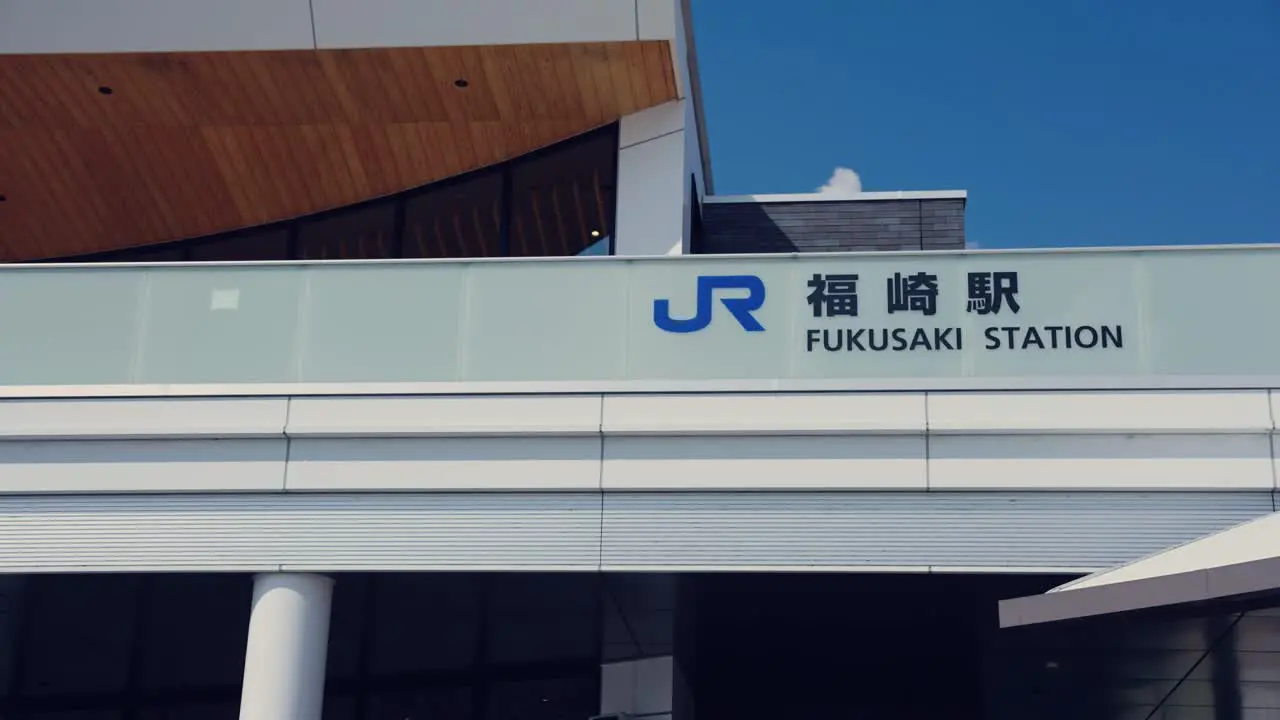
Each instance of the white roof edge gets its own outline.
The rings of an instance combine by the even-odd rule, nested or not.
[[[709,198],[714,191],[710,146],[705,121],[705,113],[702,106],[703,97],[691,6],[691,0],[680,0],[676,11],[680,13],[681,26],[684,33],[685,57],[680,59],[684,63],[688,72],[690,87],[686,89],[686,93],[692,104],[694,119],[699,143],[700,159],[703,175],[702,191],[704,198]],[[679,43],[673,38],[672,43],[673,52]]]
[[[803,202],[839,202],[862,201],[967,199],[967,190],[939,190],[937,191],[887,191],[867,192],[845,195],[818,193],[731,195],[719,196],[709,195],[704,198],[704,204],[719,203],[780,203]]]
[[[1280,593],[1280,512],[1274,512],[1128,563],[1081,578],[1057,587],[1042,595],[1000,601],[1001,627],[1036,624],[1232,598],[1259,593]]]
[[[1280,543],[1272,544],[1270,540],[1280,540],[1280,512],[1274,512],[1163,550],[1118,566],[1073,580],[1048,592],[1062,593],[1118,583],[1210,569],[1217,567],[1269,559],[1280,554]]]

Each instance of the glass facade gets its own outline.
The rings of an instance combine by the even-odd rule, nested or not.
[[[1187,613],[1098,618],[1076,623],[1000,631],[995,614],[998,599],[1043,591],[1062,582],[1062,576],[815,574],[378,573],[336,575],[327,664],[324,720],[584,720],[597,714],[603,697],[601,663],[674,655],[682,685],[670,690],[677,720],[692,718],[682,703],[696,704],[696,717],[746,720],[808,717],[951,718],[958,720],[1270,720],[1280,708],[1280,614],[1273,596],[1237,606],[1189,609]],[[0,718],[10,720],[231,720],[237,717],[253,582],[246,574],[97,574],[0,577]]]
[[[283,222],[183,241],[83,256],[56,258],[49,262],[142,262],[514,257],[612,254],[611,239],[615,215],[618,142],[618,127],[616,123],[503,163],[375,200]]]
[[[1267,720],[1280,716],[1280,607],[1275,596],[1234,605],[1223,603],[1151,613],[1093,618],[1080,621],[1010,629],[994,635],[987,660],[989,720],[1072,720],[1079,718],[1138,720]]]
[[[359,574],[337,576],[331,622],[325,720],[502,720],[583,720],[598,712],[600,665],[605,649],[600,577],[580,574]],[[242,574],[90,575],[7,576],[0,581],[0,717],[9,720],[233,720],[237,718],[253,580]]]
[[[1068,577],[1013,574],[750,574],[697,575],[695,596],[696,717],[737,719],[840,718],[983,720],[1274,720],[1280,711],[1280,614],[1276,597],[1256,598],[1248,605],[1186,608],[1181,614],[1143,613],[1003,630],[998,627],[998,600],[1043,592],[1066,581]]]

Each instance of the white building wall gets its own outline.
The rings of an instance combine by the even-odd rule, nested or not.
[[[0,492],[14,493],[191,492],[209,491],[230,492],[277,491],[283,488],[288,442],[283,430],[290,401],[286,398],[188,398],[184,399],[131,399],[120,403],[89,400],[6,400],[0,406]]]
[[[317,46],[321,48],[408,47],[621,41],[636,40],[639,36],[637,0],[313,0]]]
[[[672,255],[684,254],[688,251],[690,206],[687,124],[689,100],[678,100],[622,118],[620,126],[617,205],[615,227],[615,254],[621,256]]]
[[[215,570],[642,569],[1093,570],[1120,563],[1272,511],[1277,488],[1272,391],[1221,392],[885,393],[387,397],[22,399],[0,401],[0,572],[71,570]]]
[[[798,491],[1153,491],[1270,491],[1276,489],[1272,391],[731,394],[323,397],[215,399],[175,398],[17,399],[0,402],[0,493],[272,491],[678,491],[761,490]]]
[[[1269,490],[1276,487],[1269,391],[1115,393],[882,393],[270,398],[262,399],[185,399],[11,400],[0,402],[0,492],[287,490],[875,490]]]
[[[700,201],[705,188],[700,146],[692,100],[681,99],[625,117],[621,120],[618,177],[617,215],[615,233],[615,254],[621,256],[689,254],[694,208],[693,193],[695,186]]]
[[[621,120],[615,253],[622,256],[689,254],[696,192],[698,201],[705,195],[707,182],[704,172],[702,140],[698,125],[699,98],[695,92],[696,75],[690,66],[689,32],[685,25],[684,1],[678,0],[639,0],[641,39],[670,39],[677,85],[678,100],[625,117]]]
[[[314,37],[308,0],[78,0],[6,0],[0,3],[0,54],[253,50],[314,49]]]
[[[661,9],[675,0],[369,0],[58,0],[6,0],[0,3],[0,53],[35,53],[217,51],[381,47],[416,47],[537,43],[627,41],[645,38],[670,39]]]

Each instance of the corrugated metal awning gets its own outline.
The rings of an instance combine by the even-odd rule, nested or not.
[[[1001,601],[999,605],[1000,625],[1005,628],[1242,597],[1271,592],[1280,592],[1280,512],[1272,514],[1161,552],[1122,566],[1088,576],[1055,588],[1044,594]]]

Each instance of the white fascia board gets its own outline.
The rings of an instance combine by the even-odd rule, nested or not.
[[[349,0],[312,0],[317,48],[416,47],[634,41],[640,39],[640,16],[637,0],[453,0],[363,0],[357,3]]]
[[[0,3],[0,54],[297,50],[636,41],[642,38],[642,23],[647,37],[667,31],[660,39],[675,39],[674,9],[665,13],[673,17],[664,21],[661,2],[676,6],[677,0],[364,0],[6,0]]]
[[[928,399],[930,434],[988,434],[1011,435],[1070,433],[1103,434],[1113,433],[1132,434],[1176,433],[1195,434],[1244,433],[1269,434],[1274,428],[1266,390],[1238,390],[1234,391],[1056,392],[930,393]]]
[[[623,151],[640,144],[685,130],[685,120],[684,105],[682,101],[676,100],[642,110],[623,117],[620,122],[619,133],[619,150]]]
[[[0,441],[140,440],[284,438],[289,400],[283,397],[131,398],[98,398],[0,399]]]
[[[784,194],[764,194],[721,196],[708,195],[702,202],[707,203],[789,203],[903,200],[924,200],[967,199],[967,190],[940,190],[938,191],[881,191],[842,195],[818,193]]]
[[[356,438],[562,436],[594,436],[600,434],[602,399],[599,395],[561,395],[504,396],[297,397],[290,400],[286,434],[293,438]]]
[[[1280,513],[1273,513],[1140,559],[1133,562],[1079,579],[1055,588],[1049,592],[1063,593],[1121,583],[1205,570],[1280,557]]]
[[[0,2],[0,54],[104,53],[291,50],[314,48],[312,18],[307,0],[7,0]]]
[[[676,39],[681,22],[679,17],[681,0],[635,0],[635,11],[637,26],[637,36],[639,40],[672,40]]]
[[[813,394],[762,394],[719,394],[607,395],[603,397],[602,430],[608,436],[653,436],[682,437],[692,435],[737,436],[747,435],[806,436],[865,434],[922,435],[926,432],[925,395],[890,393],[860,394],[821,393]]]
[[[1001,601],[999,607],[1001,628],[1055,622],[1105,615],[1280,592],[1280,512],[1268,515],[1118,567],[1091,575],[1058,587],[1044,594]]]

